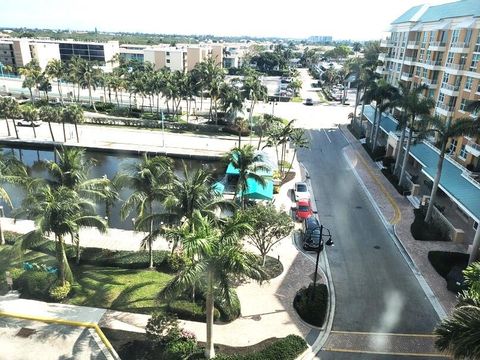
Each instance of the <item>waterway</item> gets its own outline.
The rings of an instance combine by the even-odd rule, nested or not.
[[[125,165],[129,163],[135,163],[140,161],[141,155],[136,155],[124,152],[117,152],[111,153],[86,150],[86,159],[93,160],[94,164],[89,173],[89,178],[98,178],[106,175],[110,179],[120,172]],[[23,162],[28,168],[31,176],[35,177],[48,178],[48,173],[41,164],[46,160],[54,161],[55,158],[53,149],[18,147],[11,147],[5,146],[0,149],[6,154],[12,154]],[[202,167],[210,171],[214,174],[214,178],[224,174],[225,166],[220,161],[183,159],[173,158],[175,175],[183,176],[183,161],[191,172],[199,168]],[[120,216],[120,210],[123,202],[132,193],[131,189],[125,188],[120,191],[120,200],[112,207],[109,222],[109,227],[132,230],[133,228],[133,223],[136,213],[132,213],[124,221]],[[25,191],[21,188],[17,186],[9,184],[4,184],[3,186],[11,198],[14,209],[21,207],[23,199],[25,198]],[[96,210],[98,215],[105,217],[105,204],[100,202],[96,206]],[[9,217],[12,213],[12,209],[4,203],[0,203],[3,205],[5,216]]]

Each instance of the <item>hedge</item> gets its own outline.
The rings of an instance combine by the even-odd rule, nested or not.
[[[456,252],[430,251],[428,254],[428,260],[439,275],[446,279],[452,268],[457,266],[459,267],[466,268],[468,264],[469,254]]]
[[[204,322],[206,321],[206,314],[205,309],[201,306],[188,300],[177,300],[170,302],[167,306],[167,310],[169,313],[176,314],[179,319],[195,321]],[[217,321],[220,317],[220,313],[215,307],[214,312],[214,321]]]
[[[262,350],[249,354],[241,355],[225,355],[219,354],[214,358],[217,360],[276,360],[280,359],[285,360],[294,360],[303,352],[307,349],[307,345],[304,339],[296,335],[288,335],[287,337],[278,339],[273,343],[269,345]]]
[[[58,277],[54,274],[42,271],[24,271],[16,281],[15,284],[16,289],[20,291],[22,297],[26,298],[42,300],[49,300],[49,290],[52,285]]]
[[[317,326],[322,326],[325,320],[328,303],[328,290],[326,284],[317,284],[315,288],[315,298],[312,300],[313,290],[313,283],[306,288],[302,288],[295,297],[293,305],[301,318],[308,323]]]

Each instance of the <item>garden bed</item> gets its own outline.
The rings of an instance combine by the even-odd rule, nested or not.
[[[412,236],[417,240],[424,241],[450,241],[448,234],[443,231],[436,225],[432,222],[426,223],[424,220],[426,212],[426,207],[421,207],[418,209],[414,209],[414,222],[412,223],[410,228]]]

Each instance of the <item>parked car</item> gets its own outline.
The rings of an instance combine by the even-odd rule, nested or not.
[[[304,104],[309,106],[313,105],[313,100],[310,98],[306,98],[305,102],[306,103]]]
[[[317,250],[320,246],[324,246],[321,242],[320,235],[320,225],[318,221],[315,216],[311,216],[303,220],[302,228],[303,232],[303,248],[306,250]]]
[[[297,202],[301,199],[310,199],[310,194],[308,190],[307,186],[305,182],[296,182],[294,186],[294,193],[295,201]]]
[[[23,119],[18,121],[17,122],[17,126],[26,126],[30,127],[32,126],[32,122]],[[33,126],[36,127],[40,126],[42,123],[43,122],[39,120],[37,121],[33,121]]]
[[[297,202],[297,205],[295,211],[295,216],[296,220],[301,221],[311,216],[312,216],[313,212],[311,208],[310,200],[306,199],[302,199]]]

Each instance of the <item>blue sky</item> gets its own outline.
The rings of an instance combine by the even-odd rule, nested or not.
[[[383,31],[388,30],[388,24],[410,7],[424,2],[417,0],[310,0],[302,1],[256,0],[227,1],[215,0],[184,0],[180,1],[144,0],[126,1],[114,0],[2,0],[0,7],[0,27],[30,27],[79,30],[87,30],[112,31],[189,34],[272,36],[302,38],[314,35],[331,35],[336,39],[368,40],[381,38]],[[430,4],[444,3],[449,0],[430,0]]]

